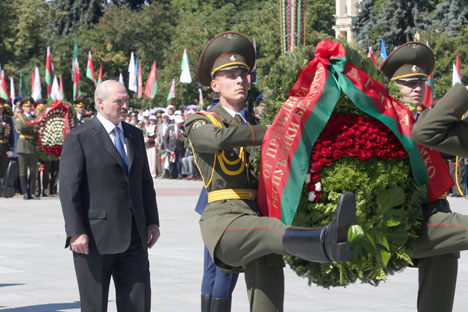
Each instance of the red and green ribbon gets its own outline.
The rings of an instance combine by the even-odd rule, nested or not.
[[[258,202],[263,215],[278,218],[288,225],[292,223],[298,206],[311,155],[312,147],[325,126],[342,92],[344,92],[358,108],[385,124],[397,137],[408,153],[414,180],[419,185],[427,185],[429,195],[426,201],[430,202],[438,198],[454,184],[439,153],[427,148],[418,147],[411,137],[411,130],[414,120],[410,111],[391,97],[384,86],[370,77],[346,59],[346,52],[341,44],[325,40],[318,44],[315,53],[315,57],[302,72],[292,89],[288,100],[284,103],[272,125],[267,132],[263,141],[260,171],[260,180]],[[437,187],[432,182],[437,180]]]

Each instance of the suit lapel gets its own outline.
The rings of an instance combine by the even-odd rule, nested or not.
[[[93,119],[89,121],[94,123],[92,127],[92,132],[99,137],[99,141],[103,143],[105,149],[115,161],[117,161],[122,168],[125,169],[124,163],[122,158],[115,147],[104,127],[101,123],[97,118],[93,118]]]
[[[222,120],[225,124],[229,125],[234,122],[234,123],[238,124],[237,123],[231,115],[223,108],[221,104],[217,104],[213,110],[216,113],[220,116]]]

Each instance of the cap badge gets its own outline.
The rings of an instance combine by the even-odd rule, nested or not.
[[[237,57],[235,55],[231,55],[230,57],[230,61],[233,62],[237,61]]]
[[[422,69],[418,66],[417,65],[413,65],[413,67],[411,69],[412,73],[422,73]]]

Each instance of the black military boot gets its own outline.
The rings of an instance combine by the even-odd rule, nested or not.
[[[3,181],[1,188],[1,195],[7,198],[13,197],[15,193],[15,190],[14,183],[18,175],[18,166],[16,162],[15,161],[11,161],[8,166]]]
[[[201,312],[210,312],[212,296],[211,294],[202,294],[201,297]]]
[[[41,199],[35,194],[35,189],[36,177],[32,175],[30,176],[29,185],[29,195],[30,199],[37,200]]]
[[[211,308],[210,312],[230,312],[231,310],[231,305],[232,299],[230,298],[212,298],[211,301]]]
[[[354,193],[348,192],[342,194],[332,220],[326,227],[310,228],[288,227],[283,236],[283,245],[286,251],[291,255],[313,262],[344,262],[350,260],[351,256],[351,245],[347,240],[348,230],[354,221],[356,211],[356,207]]]
[[[28,200],[31,199],[29,195],[29,193],[27,187],[27,181],[26,176],[22,176],[20,175],[19,177],[21,189],[23,193],[24,197],[24,200]]]

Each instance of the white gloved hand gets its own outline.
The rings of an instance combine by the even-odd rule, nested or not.
[[[7,156],[9,157],[13,157],[13,151],[7,151]]]

